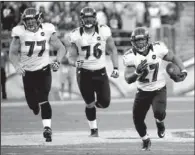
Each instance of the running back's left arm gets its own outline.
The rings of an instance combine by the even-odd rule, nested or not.
[[[185,68],[181,59],[171,51],[169,51],[163,58],[163,60],[168,61],[169,61],[175,64],[179,67],[181,71],[184,70],[185,70]]]
[[[109,51],[110,56],[111,54],[111,58],[113,65],[113,67],[118,69],[118,52],[113,39],[111,35],[110,37],[108,37],[106,42],[107,46],[106,47],[106,51]]]
[[[66,53],[66,48],[65,47],[57,36],[56,33],[53,33],[50,38],[50,45],[53,46],[54,50],[58,51],[57,52],[57,57],[56,58],[58,62],[62,62],[61,61],[64,56],[65,54],[66,56],[67,51]]]

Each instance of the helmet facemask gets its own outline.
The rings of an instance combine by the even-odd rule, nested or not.
[[[23,14],[22,16],[22,20],[24,25],[28,30],[33,32],[37,30],[41,23],[41,14],[36,12],[38,11],[34,10],[36,9],[31,8],[30,9],[26,9]]]
[[[95,9],[88,7],[86,7],[82,9],[80,14],[81,24],[82,26],[89,29],[96,25],[97,23],[96,13]]]
[[[37,20],[34,18],[26,18],[24,21],[26,28],[27,29],[30,31],[35,31],[37,29],[38,25]]]
[[[96,18],[92,16],[85,16],[81,19],[82,21],[82,25],[87,28],[92,28],[95,24],[96,26]]]
[[[144,38],[140,38],[138,39],[134,39],[136,40],[132,41],[132,45],[136,50],[140,52],[145,52],[143,51],[147,50],[149,44],[148,43],[148,39]]]
[[[149,36],[148,31],[143,28],[137,28],[132,34],[131,39],[131,43],[134,49],[137,49],[135,50],[141,53],[145,52],[148,48],[149,46]]]

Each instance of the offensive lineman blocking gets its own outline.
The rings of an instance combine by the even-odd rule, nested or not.
[[[58,71],[59,67],[62,57],[64,56],[66,51],[63,45],[56,35],[56,31],[54,26],[50,23],[41,23],[41,14],[33,8],[27,8],[22,15],[23,24],[17,26],[12,29],[12,33],[11,35],[13,38],[10,46],[9,57],[11,61],[17,72],[22,75],[23,82],[25,95],[28,106],[32,110],[35,115],[38,115],[41,107],[41,113],[42,121],[44,129],[43,135],[46,141],[52,141],[52,133],[51,126],[52,110],[51,106],[48,100],[49,93],[51,88],[51,83],[52,79],[51,72],[51,66],[54,71]],[[50,67],[50,61],[49,54],[50,46],[52,45],[57,52],[57,60],[53,62]]]
[[[101,108],[107,108],[110,103],[110,88],[109,81],[105,66],[106,66],[106,62],[105,58],[106,52],[110,52],[114,68],[111,77],[117,78],[119,76],[118,67],[118,57],[117,50],[111,35],[111,31],[109,27],[105,25],[98,25],[96,18],[96,12],[94,8],[86,7],[81,10],[80,15],[81,22],[82,26],[75,29],[70,34],[66,39],[65,43],[70,42],[71,46],[69,49],[69,61],[73,66],[77,67],[77,80],[80,91],[83,98],[86,104],[85,113],[91,130],[91,134],[90,136],[94,137],[98,137],[98,130],[96,118],[96,107]],[[70,46],[69,44],[65,47]],[[94,98],[96,94],[96,99]]]
[[[144,121],[151,104],[152,107],[158,131],[157,132],[159,137],[162,138],[165,136],[165,130],[164,121],[166,114],[167,93],[166,88],[166,81],[164,73],[164,69],[162,65],[162,60],[169,61],[175,64],[180,68],[181,72],[177,79],[174,79],[175,82],[179,82],[184,80],[187,75],[187,71],[186,71],[182,62],[178,57],[168,50],[164,43],[160,42],[156,42],[152,43],[149,42],[149,35],[148,30],[142,27],[138,27],[132,32],[131,41],[132,45],[132,49],[126,52],[123,57],[124,65],[126,66],[125,71],[125,81],[129,84],[136,82],[137,87],[137,91],[134,102],[133,109],[133,119],[135,127],[138,133],[143,141],[143,145],[142,150],[150,150],[151,142],[148,134],[147,133],[147,129],[146,125]]]

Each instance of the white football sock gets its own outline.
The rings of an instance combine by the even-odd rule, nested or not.
[[[147,133],[145,136],[141,137],[143,141],[144,140],[145,140],[149,138],[149,135]]]
[[[51,128],[51,119],[44,119],[42,120],[43,126],[44,127],[46,127],[47,126]]]
[[[97,123],[96,119],[93,121],[88,121],[88,122],[90,129],[97,129]]]

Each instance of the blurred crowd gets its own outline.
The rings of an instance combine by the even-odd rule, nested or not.
[[[106,24],[113,29],[117,29],[130,30],[130,31],[134,28],[138,26],[145,26],[149,27],[158,28],[163,24],[174,24],[179,18],[179,11],[182,3],[178,2],[133,2],[84,2],[80,1],[80,2],[75,1],[71,2],[37,2],[19,1],[17,2],[1,2],[2,4],[1,15],[1,19],[2,29],[10,31],[13,27],[19,23],[21,15],[26,8],[30,7],[34,7],[42,13],[43,21],[52,23],[60,30],[69,30],[73,29],[79,25],[79,15],[82,8],[86,6],[90,6],[96,9],[97,13],[97,19],[100,24]]]
[[[11,2],[5,1],[7,2],[1,2],[1,20],[2,36],[1,45],[2,49],[1,56],[1,74],[2,95],[3,99],[7,99],[6,86],[5,88],[6,76],[6,72],[5,65],[8,60],[7,55],[9,51],[9,44],[10,32],[14,26],[21,23],[21,15],[25,9],[29,7],[33,7],[42,12],[42,18],[43,22],[49,22],[54,24],[59,32],[68,31],[72,30],[80,25],[79,20],[80,11],[83,7],[90,6],[97,10],[97,19],[99,24],[105,24],[109,26],[112,30],[118,30],[113,32],[113,37],[119,37],[119,40],[115,40],[116,45],[119,53],[122,53],[126,47],[130,45],[129,36],[131,31],[136,27],[141,26],[145,26],[150,28],[154,30],[153,36],[159,35],[159,30],[163,24],[168,24],[172,25],[179,20],[180,15],[180,11],[182,8],[182,2],[128,2],[78,2],[74,1],[70,2],[59,2],[55,1],[51,2],[35,2],[23,1]],[[60,77],[65,77],[64,74],[68,75],[67,78],[60,79],[61,86],[60,87],[59,94],[60,98],[64,99],[65,88],[68,88],[69,98],[71,98],[72,90],[72,80],[70,72],[73,69],[68,70],[64,67],[61,67],[61,73]],[[50,50],[50,55],[56,55],[55,51]],[[63,33],[59,33],[59,37],[65,34]],[[64,81],[68,81],[68,86],[64,86],[67,85]],[[126,40],[121,38],[123,37],[129,38]],[[119,30],[125,30],[123,31],[117,31]],[[67,65],[66,63],[63,65]],[[158,39],[159,37],[155,38]]]

